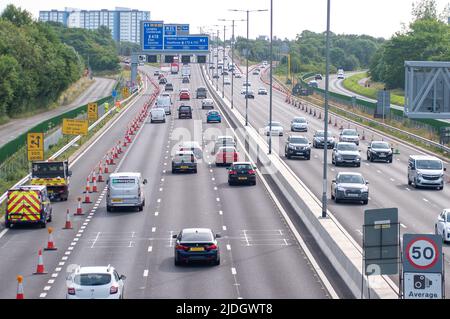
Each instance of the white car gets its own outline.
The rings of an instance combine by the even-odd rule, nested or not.
[[[164,108],[152,108],[150,112],[150,119],[151,123],[160,122],[166,123],[166,113]]]
[[[258,91],[258,95],[267,95],[268,93],[266,89],[264,88],[259,88]]]
[[[270,129],[270,124],[269,122],[265,128],[265,135],[267,136],[272,135],[283,136],[284,132],[283,128],[280,122],[276,122],[272,121],[271,130]]]
[[[124,280],[127,278],[123,275],[119,275],[115,268],[110,265],[106,266],[84,267],[79,266],[67,277],[66,282],[67,288],[66,299],[123,299],[124,295]]]
[[[240,73],[236,73],[235,76],[235,78],[242,78],[242,74]]]
[[[231,83],[230,78],[226,77],[224,79],[224,85],[230,85]]]
[[[435,233],[438,235],[442,235],[442,236],[444,243],[448,241],[450,241],[450,208],[447,208],[442,211],[438,217],[438,219],[435,225]]]
[[[340,134],[339,138],[339,142],[351,142],[357,144],[355,145],[359,145],[359,135],[356,129],[343,129]]]

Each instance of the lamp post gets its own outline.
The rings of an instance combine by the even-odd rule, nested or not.
[[[324,146],[324,153],[323,176],[323,183],[322,206],[322,218],[327,218],[327,169],[328,147],[328,112],[329,104],[328,106],[329,92],[329,84],[330,62],[330,0],[327,0],[327,21],[326,44],[326,70],[325,93],[325,100],[324,131],[324,139],[325,137]]]
[[[231,107],[233,110],[234,106],[234,74],[236,67],[235,68],[234,55],[234,48],[235,36],[234,32],[235,28],[235,22],[240,21],[247,21],[243,19],[241,20],[233,20],[235,19],[229,20],[223,19],[219,19],[219,21],[231,21],[232,23],[232,34],[231,43],[232,59],[232,63],[233,67],[231,77]]]
[[[270,57],[270,77],[269,108],[269,154],[272,154],[272,136],[271,132],[272,130],[272,115],[273,93],[273,87],[272,89],[273,81],[272,65],[273,63],[273,0],[271,0],[270,3]]]
[[[246,63],[246,96],[245,94],[246,100],[246,107],[245,122],[245,126],[248,126],[248,72],[249,62],[248,58],[249,54],[249,15],[250,12],[261,12],[268,11],[267,9],[249,10],[245,10],[229,9],[229,11],[238,12],[246,12],[247,19],[247,42]]]

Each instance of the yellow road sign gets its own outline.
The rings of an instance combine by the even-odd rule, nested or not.
[[[98,118],[98,107],[97,103],[89,103],[88,106],[88,120],[92,121],[96,121]]]
[[[42,133],[28,133],[27,136],[27,146],[28,160],[31,161],[40,161],[44,160],[44,134]]]
[[[129,91],[128,87],[123,87],[122,90],[122,95],[124,98],[128,98],[130,94],[129,95]]]
[[[62,130],[63,134],[70,135],[87,135],[88,131],[88,120],[83,120],[67,119],[63,119],[63,126]]]

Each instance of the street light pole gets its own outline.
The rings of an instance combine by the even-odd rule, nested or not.
[[[223,54],[223,59],[222,76],[222,98],[224,98],[224,77],[225,79],[223,72],[224,74],[225,66],[225,49],[226,33],[226,27],[224,24],[224,37]]]
[[[269,154],[272,154],[272,133],[271,135],[272,129],[272,112],[273,94],[273,90],[272,86],[273,84],[273,80],[272,76],[273,76],[272,70],[273,58],[273,0],[271,0],[270,3],[270,62],[269,60],[270,66],[270,80],[269,111]]]
[[[216,60],[216,67],[215,71],[217,74],[218,76],[218,50],[219,34],[219,29],[217,29],[216,46],[217,57]],[[216,79],[216,91],[218,91],[218,81],[219,81],[217,77]]]
[[[247,43],[246,62],[246,105],[245,124],[245,126],[248,126],[248,84],[248,72],[249,62],[248,58],[249,54],[249,16],[249,10],[246,11],[247,15]]]
[[[327,22],[326,45],[326,71],[325,94],[325,102],[324,131],[324,139],[325,137],[324,146],[324,153],[323,176],[323,183],[322,206],[322,218],[327,218],[327,171],[328,145],[328,112],[329,104],[328,106],[329,92],[329,84],[330,62],[330,5],[331,7],[330,0],[327,0]]]

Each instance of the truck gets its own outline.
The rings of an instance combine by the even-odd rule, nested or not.
[[[67,160],[63,161],[41,161],[33,162],[31,166],[31,185],[47,186],[48,197],[52,200],[58,199],[61,201],[67,201],[69,194],[69,189],[70,177],[72,173],[69,169],[69,165]]]
[[[178,74],[179,70],[179,64],[175,62],[173,63],[171,63],[171,68],[170,66],[171,74]]]

